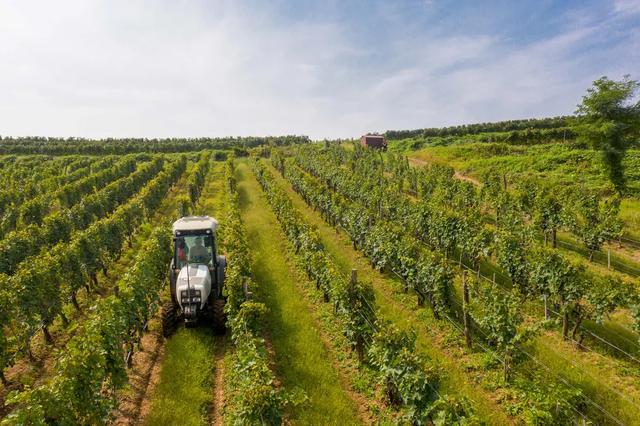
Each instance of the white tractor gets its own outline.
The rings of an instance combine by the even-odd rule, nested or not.
[[[162,308],[162,327],[164,336],[170,335],[180,319],[184,319],[185,325],[194,325],[203,319],[208,320],[216,333],[223,333],[225,329],[225,322],[223,288],[225,274],[226,258],[216,253],[216,232],[219,222],[208,216],[192,216],[179,219],[173,225],[174,254],[170,266],[169,277],[171,300],[165,303]]]

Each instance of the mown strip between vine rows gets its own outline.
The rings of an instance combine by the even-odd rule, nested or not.
[[[207,424],[211,422],[211,418],[213,375],[216,367],[213,362],[215,346],[221,338],[213,335],[211,327],[207,324],[202,324],[195,328],[179,327],[177,331],[167,339],[164,346],[163,357],[159,366],[157,382],[148,391],[142,422],[147,425],[161,425],[170,424],[193,425]],[[206,152],[195,166],[189,178],[184,192],[177,197],[177,211],[173,214],[184,215],[193,214],[219,217],[224,199],[223,173],[224,163],[212,162],[211,156]],[[162,294],[165,301],[169,295],[167,290]],[[175,215],[172,220],[179,218]]]
[[[477,386],[478,376],[473,370],[477,360],[464,351],[451,344],[455,341],[461,341],[457,329],[441,323],[437,324],[424,308],[417,308],[402,291],[403,283],[395,276],[388,274],[381,274],[372,267],[370,261],[360,252],[353,249],[351,240],[347,235],[335,229],[324,221],[317,211],[308,206],[298,193],[294,191],[289,182],[279,176],[275,177],[284,183],[293,203],[305,216],[309,222],[318,228],[318,232],[323,244],[331,254],[344,274],[357,265],[359,275],[372,283],[375,295],[380,311],[380,316],[392,322],[402,330],[409,331],[416,330],[416,348],[434,361],[441,374],[440,385],[443,393],[466,396],[475,402],[478,415],[491,423],[507,424],[511,421],[499,405],[499,396],[494,392],[487,392]],[[472,370],[466,374],[465,370]]]
[[[401,419],[416,425],[435,420],[449,424],[465,424],[475,421],[473,409],[465,397],[454,398],[439,391],[439,374],[433,367],[429,359],[416,353],[415,346],[415,333],[399,331],[395,325],[382,320],[378,316],[372,289],[369,284],[358,281],[353,273],[350,281],[338,272],[331,258],[323,247],[315,230],[307,224],[305,220],[262,162],[256,161],[252,163],[258,180],[265,190],[267,197],[302,264],[306,265],[307,274],[324,294],[325,301],[331,301],[336,318],[342,319],[343,333],[348,337],[363,368],[369,371],[383,388],[382,394],[384,402],[395,408],[402,408]]]
[[[355,405],[341,386],[339,378],[331,361],[332,356],[323,342],[309,311],[310,307],[299,295],[295,284],[296,276],[292,270],[296,267],[287,260],[287,248],[276,218],[264,200],[260,187],[248,168],[245,162],[238,164],[237,173],[241,208],[253,260],[252,271],[258,287],[255,291],[267,306],[266,323],[269,339],[273,346],[275,369],[284,389],[291,393],[300,388],[308,398],[307,402],[290,407],[287,411],[287,420],[302,424],[342,424],[346,419],[354,423],[358,417]]]
[[[590,408],[592,408],[592,415],[599,416],[597,415],[604,416],[606,419],[607,414],[603,412],[602,413],[598,413],[599,407],[595,406]],[[308,193],[305,197],[308,201],[312,200],[316,200],[318,201],[321,199]],[[624,418],[627,415],[622,411],[616,411],[616,416],[620,416]],[[609,393],[608,398],[612,398],[615,400],[616,397],[615,394],[610,394]],[[593,395],[594,397],[599,398],[599,396],[597,395]],[[322,192],[327,193],[325,188]],[[578,381],[582,383],[582,380],[578,379]],[[572,408],[571,404],[568,408]],[[362,216],[362,212],[361,211],[360,216]],[[322,212],[326,213],[326,210]]]

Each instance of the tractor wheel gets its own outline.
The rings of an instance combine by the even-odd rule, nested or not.
[[[226,327],[226,315],[224,309],[226,301],[223,299],[215,299],[212,304],[213,328],[215,334],[221,335],[225,333]]]
[[[162,333],[165,338],[170,336],[172,334],[176,327],[178,319],[178,314],[176,306],[174,302],[171,300],[162,304],[161,310],[162,328]]]

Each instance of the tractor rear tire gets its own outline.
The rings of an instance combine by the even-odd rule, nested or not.
[[[175,330],[177,325],[178,319],[178,315],[177,308],[174,302],[171,300],[163,303],[161,309],[162,331],[162,335],[166,338],[170,336]]]
[[[224,311],[225,306],[226,302],[225,299],[215,299],[212,304],[212,310],[213,330],[216,335],[223,335],[226,330],[226,315]]]

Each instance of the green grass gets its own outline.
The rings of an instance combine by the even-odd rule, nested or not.
[[[469,143],[425,148],[414,152],[405,152],[409,156],[429,161],[435,161],[450,164],[459,171],[477,178],[481,177],[483,173],[491,169],[506,173],[514,180],[521,176],[530,175],[539,177],[556,184],[574,185],[580,183],[594,190],[605,191],[611,189],[598,152],[588,149],[576,149],[564,144],[549,144],[529,146],[511,145],[500,143]],[[640,176],[636,167],[640,159],[640,150],[630,150],[624,163],[631,190],[638,192],[640,181]]]
[[[381,274],[370,266],[368,260],[359,252],[353,249],[349,238],[342,232],[338,233],[322,219],[319,213],[313,211],[280,175],[272,168],[273,174],[285,187],[293,203],[303,214],[310,224],[317,226],[321,240],[339,268],[345,273],[349,273],[353,267],[357,268],[359,279],[372,282],[378,306],[382,317],[404,330],[415,330],[417,334],[417,348],[433,360],[442,372],[442,379],[439,390],[443,394],[465,395],[477,402],[478,414],[490,424],[510,424],[510,420],[494,401],[493,396],[482,391],[463,370],[467,367],[464,351],[454,346],[442,348],[437,341],[450,341],[451,338],[460,340],[455,331],[443,323],[438,324],[427,308],[417,308],[415,297],[401,293],[402,284],[398,279],[387,274]],[[445,325],[443,332],[441,325]]]
[[[225,192],[226,191],[224,177],[225,162],[217,162],[212,160],[206,182],[201,196],[194,210],[193,214],[200,215],[208,215],[216,218],[221,222],[221,226],[224,226],[222,214],[223,214],[226,199]]]
[[[323,242],[340,267],[346,271],[354,265],[359,266],[359,276],[373,282],[379,306],[384,317],[403,328],[414,328],[419,325],[417,342],[419,349],[425,351],[445,372],[442,387],[444,393],[463,393],[479,403],[480,414],[492,424],[506,421],[502,412],[497,411],[485,394],[468,379],[475,375],[473,363],[478,354],[471,355],[456,350],[456,346],[461,346],[459,333],[454,329],[447,335],[448,324],[435,321],[428,310],[415,308],[415,298],[401,293],[401,285],[397,279],[372,270],[362,255],[352,249],[349,239],[344,233],[336,233],[319,215],[307,206],[287,183],[287,188],[294,203],[305,215],[310,222],[318,227]],[[584,390],[592,400],[603,406],[615,416],[628,422],[640,415],[638,387],[632,383],[636,373],[635,366],[603,357],[599,354],[576,351],[571,344],[562,341],[557,334],[537,338],[530,346],[534,353],[550,369],[551,373],[530,362],[524,362],[518,367],[520,371],[538,370],[548,376],[545,380],[555,381],[557,374]],[[594,405],[586,407],[590,417],[601,421],[609,420]],[[466,376],[462,370],[466,366],[472,374]],[[621,396],[611,389],[616,389],[626,396]],[[606,330],[599,326],[599,334]],[[613,337],[604,332],[607,339]],[[281,179],[275,171],[274,176]],[[455,290],[459,290],[459,281]]]
[[[210,330],[205,325],[198,328],[181,329],[166,342],[165,355],[161,369],[160,381],[152,396],[151,409],[144,422],[149,425],[197,425],[209,423],[209,416],[214,393],[213,384],[214,354],[214,343],[220,339],[215,340]],[[204,214],[213,216],[221,214],[225,200],[223,174],[224,162],[212,162],[202,193],[195,209],[195,214]],[[175,202],[171,209],[166,210],[167,216],[177,215]],[[187,186],[180,188],[180,194],[187,194]]]
[[[200,425],[207,424],[213,396],[212,385],[213,377],[214,339],[211,332],[206,327],[192,329],[180,328],[167,342],[165,348],[165,355],[160,375],[160,380],[154,392],[149,413],[145,420],[144,425]]]
[[[627,231],[627,237],[635,240],[640,241],[640,200],[636,199],[624,199],[621,204],[620,217],[626,225]]]
[[[333,356],[323,342],[307,303],[297,289],[293,263],[288,259],[285,241],[275,216],[270,209],[257,182],[245,162],[239,162],[237,169],[238,187],[242,212],[253,257],[253,274],[261,293],[258,297],[270,308],[267,317],[269,333],[268,337],[273,347],[276,372],[285,389],[301,388],[309,398],[307,402],[291,409],[287,416],[293,424],[359,424],[355,404],[342,387],[332,361]]]
[[[602,164],[599,152],[588,149],[578,149],[569,145],[560,143],[528,146],[499,143],[459,143],[446,146],[433,146],[413,151],[407,150],[406,144],[400,143],[393,150],[402,152],[412,158],[430,163],[448,164],[464,175],[480,182],[487,171],[494,170],[501,174],[506,174],[511,185],[517,185],[519,178],[534,177],[542,181],[547,185],[563,187],[576,187],[580,185],[608,196],[612,191]],[[622,200],[619,216],[624,224],[624,238],[640,241],[640,190],[640,150],[629,150],[624,163],[630,192],[633,196],[629,196]],[[640,256],[638,244],[631,244],[628,240],[621,249],[615,244],[611,245],[611,267],[615,270],[635,278],[640,272]],[[563,243],[562,247],[588,257],[588,250],[572,236],[562,231],[559,235],[559,242],[571,243],[571,249]],[[606,247],[594,254],[594,263],[607,264]]]

